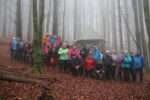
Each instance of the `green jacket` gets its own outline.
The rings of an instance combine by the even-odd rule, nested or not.
[[[68,48],[60,48],[58,51],[60,61],[61,60],[68,60],[69,58],[68,52],[69,52]]]

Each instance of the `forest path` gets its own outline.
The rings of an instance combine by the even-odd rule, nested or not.
[[[77,77],[73,76],[69,73],[65,73],[59,72],[60,71],[56,68],[52,67],[43,67],[43,74],[44,76],[48,76],[56,78],[57,80],[59,80],[52,84],[51,88],[52,87],[51,93],[55,100],[149,100],[148,98],[150,91],[148,90],[150,85],[149,84],[149,83],[145,81],[144,83],[135,83],[129,82],[131,83],[126,82],[110,81],[105,81],[90,79],[88,79],[84,77]],[[34,95],[38,92],[34,92],[35,94],[31,93],[30,89],[31,90],[32,89],[32,91],[37,91],[37,90],[36,86],[32,88],[32,87],[23,85],[24,84],[12,83],[1,83],[0,86],[0,95],[4,94],[11,95],[11,99],[5,99],[8,100],[18,100],[20,99],[12,99],[12,97],[18,96],[23,99],[20,100],[26,100],[28,99],[25,99],[25,96],[29,96],[33,97],[33,95]],[[8,69],[13,72],[22,72],[22,73],[26,72],[27,74],[31,74],[31,70],[30,66],[16,62],[15,63],[11,61],[9,54],[9,52],[8,45],[4,44],[0,44],[0,63],[1,65],[5,65],[9,68],[4,67],[7,69]],[[27,94],[23,95],[21,94],[25,93]],[[23,87],[27,87],[27,89],[25,88]],[[30,100],[34,100],[36,99],[32,99]]]

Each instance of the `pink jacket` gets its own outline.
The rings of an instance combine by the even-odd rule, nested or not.
[[[48,54],[49,50],[48,46],[44,46],[43,51],[44,54]]]
[[[74,57],[81,58],[80,51],[78,48],[70,48],[69,51],[69,57],[72,58],[76,58]]]

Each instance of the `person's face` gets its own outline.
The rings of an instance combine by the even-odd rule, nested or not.
[[[63,43],[62,48],[66,48],[67,46],[68,45],[64,44]]]

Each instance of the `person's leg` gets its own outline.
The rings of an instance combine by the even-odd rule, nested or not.
[[[127,81],[130,81],[130,68],[128,68],[127,71]]]
[[[108,66],[108,79],[111,79],[112,75],[112,67],[110,66]]]
[[[125,68],[124,71],[124,76],[125,74],[124,79],[125,81],[129,81],[129,68]]]
[[[136,72],[133,68],[132,71],[132,79],[134,83],[136,80]]]
[[[112,79],[115,79],[115,75],[116,65],[112,66]]]
[[[109,68],[108,67],[110,66],[105,66],[105,79],[109,79]]]
[[[135,77],[135,82],[138,81],[138,69],[135,69],[134,73]]]
[[[138,71],[140,71],[140,76],[139,74],[140,78],[141,83],[143,80],[143,68],[142,68]]]
[[[85,71],[85,75],[88,79],[89,77],[89,73],[86,69]]]
[[[60,62],[59,65],[59,70],[61,71],[62,70],[63,72],[64,68],[64,66],[63,68],[64,64],[63,60],[58,61]]]
[[[65,73],[67,71],[68,67],[68,61],[66,60],[64,60],[64,65],[63,66]]]
[[[125,81],[126,79],[126,69],[124,67],[122,70],[122,80]]]

